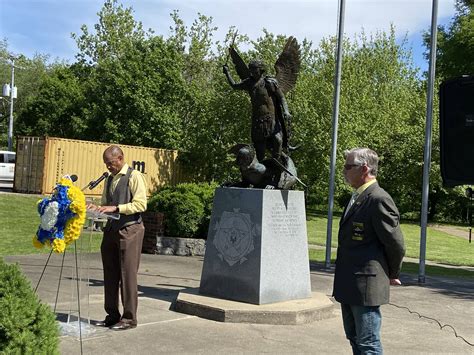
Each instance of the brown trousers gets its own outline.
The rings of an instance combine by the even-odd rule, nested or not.
[[[125,227],[118,231],[104,231],[104,234],[101,246],[101,251],[104,275],[104,282],[105,302],[104,307],[107,314],[107,320],[115,322],[121,320],[136,325],[137,321],[138,292],[137,287],[137,275],[139,266],[144,234],[144,229],[143,222]],[[119,310],[119,288],[123,309],[122,316]]]

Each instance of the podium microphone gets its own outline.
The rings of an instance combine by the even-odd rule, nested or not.
[[[104,172],[97,180],[93,181],[92,181],[88,184],[88,188],[91,190],[101,183],[101,182],[109,176],[109,174],[108,172]]]
[[[72,182],[76,182],[78,180],[78,176],[74,174],[71,175],[67,174],[62,177],[65,178],[66,178],[72,181]]]

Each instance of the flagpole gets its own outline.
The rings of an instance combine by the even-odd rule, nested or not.
[[[427,91],[426,123],[425,132],[424,160],[423,169],[422,199],[420,245],[419,270],[418,283],[425,283],[425,269],[426,247],[427,226],[429,187],[429,176],[431,161],[432,124],[433,102],[436,57],[437,43],[437,20],[438,0],[433,0],[431,23],[430,52]]]
[[[333,105],[332,128],[332,145],[330,163],[329,194],[328,212],[327,233],[325,263],[326,268],[330,268],[331,258],[331,243],[332,235],[333,213],[335,182],[335,171],[337,148],[338,126],[339,105],[340,95],[340,87],[342,62],[343,42],[344,26],[345,0],[339,0],[338,23],[338,31],[336,55],[336,65],[334,81],[334,94]]]

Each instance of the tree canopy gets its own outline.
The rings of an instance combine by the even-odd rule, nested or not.
[[[230,28],[223,43],[214,39],[216,28],[211,17],[200,14],[188,28],[176,10],[171,15],[173,25],[167,38],[143,30],[142,24],[134,19],[132,9],[123,7],[115,0],[106,0],[92,29],[82,25],[79,34],[74,34],[78,49],[75,62],[71,64],[57,63],[47,66],[45,58],[21,59],[29,69],[18,76],[20,88],[30,86],[29,93],[18,102],[16,134],[56,136],[180,150],[180,158],[190,177],[198,181],[222,182],[237,178],[237,170],[228,151],[235,143],[250,143],[251,106],[248,95],[232,90],[221,71],[227,57],[226,49],[236,29]],[[402,212],[408,215],[418,215],[420,202],[425,108],[425,85],[412,61],[412,55],[405,42],[397,43],[394,29],[369,35],[363,32],[353,38],[344,38],[344,51],[340,107],[337,170],[342,171],[343,150],[358,146],[369,146],[381,155],[379,179],[394,197]],[[314,205],[327,206],[334,73],[336,38],[325,38],[316,46],[305,39],[299,39],[302,55],[302,64],[297,86],[286,96],[292,116],[293,144],[301,148],[293,153],[300,178],[309,185],[309,202]],[[234,41],[245,61],[258,57],[265,62],[269,73],[286,40],[284,36],[273,34],[264,29],[261,37],[251,41],[245,34],[239,34]],[[342,207],[350,193],[342,179],[342,174],[337,174],[336,198]],[[468,26],[454,25],[447,33],[438,55],[447,56],[452,31],[461,26],[466,33]],[[446,194],[437,179],[432,188],[431,194]],[[444,66],[451,68],[450,59],[445,59]],[[472,15],[467,6],[459,9]],[[6,51],[7,43],[3,42],[0,51]],[[461,21],[461,11],[455,21]],[[437,129],[432,140],[437,141]],[[2,67],[2,76],[8,70]],[[440,165],[434,164],[434,173]]]
[[[439,76],[446,79],[463,75],[474,75],[474,61],[471,59],[474,52],[474,2],[471,0],[457,0],[456,5],[456,14],[450,24],[446,26],[440,26],[438,30],[438,40],[436,57],[437,65],[437,72]],[[428,45],[429,39],[426,34],[424,42]]]

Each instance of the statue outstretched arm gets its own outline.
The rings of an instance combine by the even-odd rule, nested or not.
[[[230,74],[229,68],[226,64],[224,65],[223,66],[223,72],[226,76],[227,80],[229,84],[233,89],[240,90],[245,90],[246,88],[246,81],[244,80],[238,83],[235,82]]]

